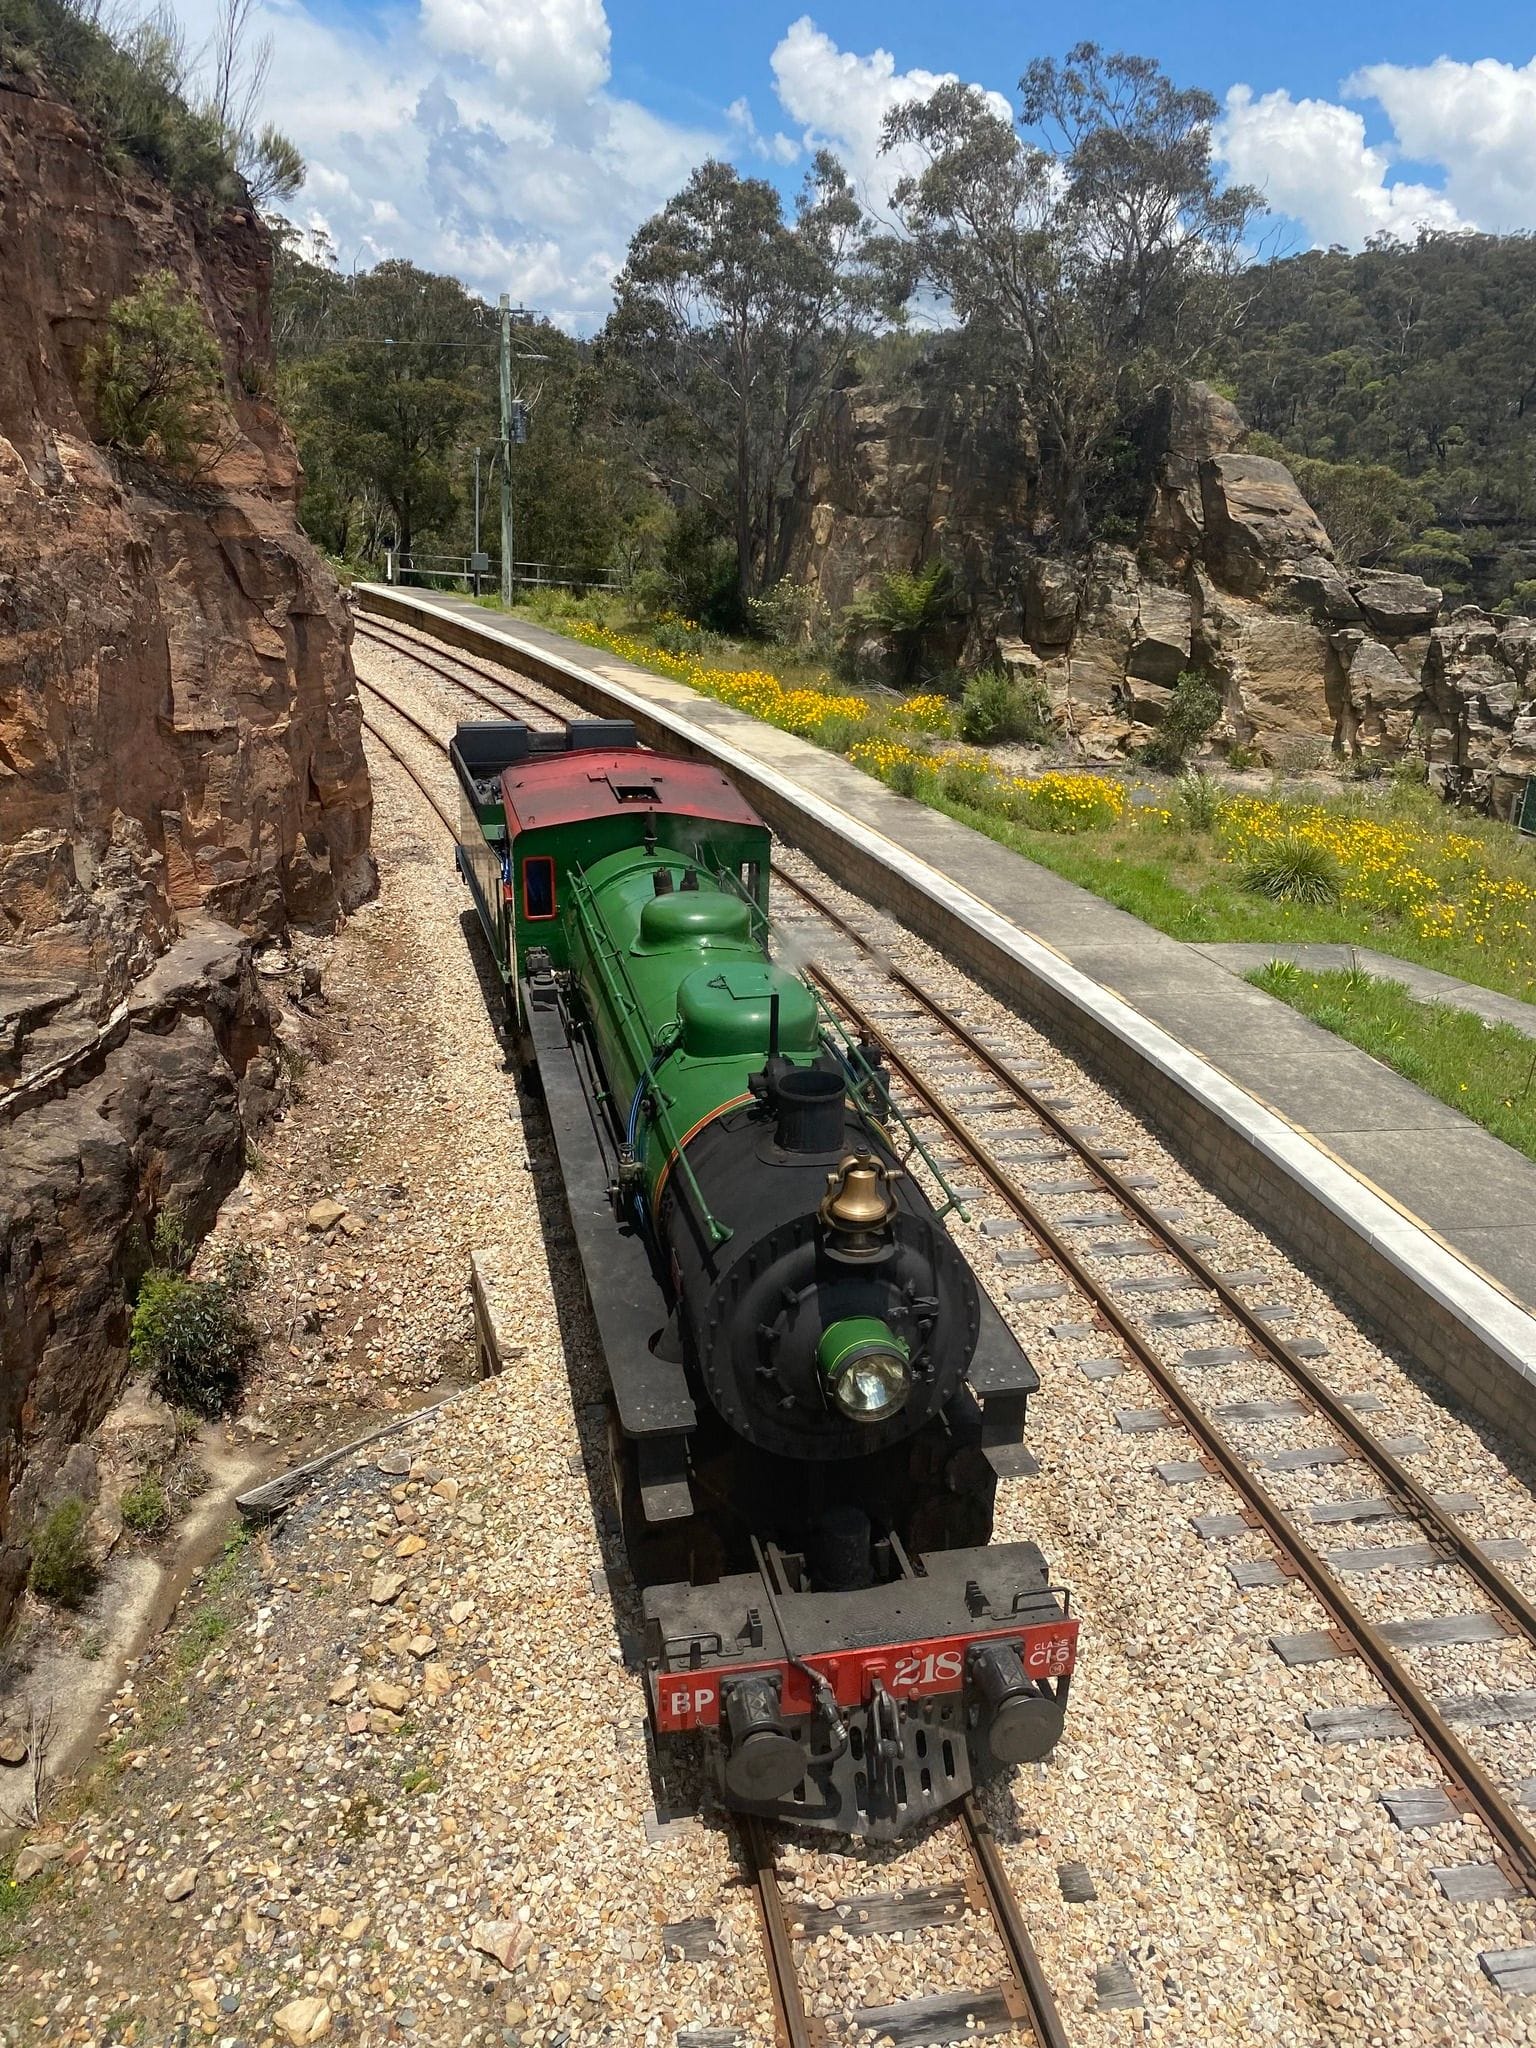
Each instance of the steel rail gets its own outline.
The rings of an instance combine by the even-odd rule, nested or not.
[[[390,636],[388,629],[382,629],[372,614],[366,624],[358,620],[354,628],[357,636],[415,660],[423,667],[505,715],[506,706],[497,704],[483,689],[454,673],[441,662],[433,660],[414,641]],[[493,682],[508,695],[533,711],[563,727],[572,723],[569,716],[544,703],[516,684],[492,675],[469,659],[450,652],[447,659],[458,662],[484,681]]]
[[[775,1856],[762,1821],[752,1816],[739,1816],[739,1826],[746,1850],[761,1922],[771,1991],[782,2048],[817,2048],[818,2029],[814,2029],[805,2008],[795,1962],[793,1940],[779,1885]]]
[[[431,806],[447,831],[457,840],[457,826],[418,772],[381,730],[364,715],[363,728],[373,736],[405,771]]]
[[[775,865],[773,874],[879,962],[882,971],[956,1037],[993,1078],[1010,1091],[1094,1172],[1106,1189],[1174,1257],[1185,1265],[1262,1350],[1294,1383],[1335,1430],[1357,1449],[1402,1504],[1439,1539],[1453,1560],[1474,1578],[1514,1632],[1536,1644],[1536,1603],[1485,1554],[1452,1513],[1374,1435],[1319,1374],[1280,1340],[1197,1250],[1186,1243],[1149,1202],[1088,1145],[1043,1098],[1018,1077],[963,1022],[896,965],[885,960],[863,935],[815,892]]]
[[[1536,1898],[1536,1840],[1478,1759],[1461,1740],[1386,1639],[1333,1576],[1325,1562],[1227,1437],[1189,1395],[1128,1317],[989,1148],[987,1140],[949,1107],[862,1007],[824,968],[808,970],[862,1030],[881,1045],[890,1068],[900,1075],[1065,1272],[1089,1299],[1204,1451],[1203,1462],[1232,1486],[1276,1549],[1283,1570],[1303,1580],[1331,1620],[1341,1647],[1353,1648],[1441,1766],[1454,1796],[1483,1822],[1510,1877]]]
[[[399,703],[391,694],[380,687],[359,677],[359,687],[368,691],[388,706],[393,712],[446,754],[449,746],[448,740],[428,727],[418,716]],[[374,732],[376,737],[383,738],[376,727],[371,725],[365,715],[364,722],[366,727]]]
[[[1070,2039],[1005,1869],[995,1837],[974,1793],[967,1793],[960,1806],[961,1823],[990,1914],[1007,1953],[1010,1966],[1026,2006],[1027,2016],[1040,2048],[1070,2048]]]

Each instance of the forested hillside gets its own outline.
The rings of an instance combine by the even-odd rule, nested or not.
[[[1456,598],[1536,612],[1536,239],[1441,233],[1423,236],[1414,247],[1381,239],[1359,254],[1313,252],[1250,272],[1251,302],[1229,352],[1230,390],[1251,428],[1277,442],[1346,557],[1409,567]]]

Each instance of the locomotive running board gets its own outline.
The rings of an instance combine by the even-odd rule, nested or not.
[[[557,1151],[572,1228],[624,1435],[636,1442],[643,1512],[648,1523],[665,1523],[690,1516],[695,1511],[687,1476],[687,1439],[698,1421],[683,1367],[653,1353],[650,1344],[663,1319],[651,1262],[640,1239],[617,1223],[609,1192],[610,1172],[595,1119],[599,1116],[572,1046],[554,983],[522,980],[523,1003]]]

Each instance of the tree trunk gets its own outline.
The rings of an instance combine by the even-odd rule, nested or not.
[[[747,605],[752,592],[752,543],[750,489],[750,443],[745,401],[738,410],[735,507],[735,541],[737,553],[737,591],[742,623],[748,618]]]

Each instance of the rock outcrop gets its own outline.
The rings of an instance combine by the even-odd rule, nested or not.
[[[250,942],[329,927],[371,890],[370,803],[346,610],[329,571],[296,529],[298,467],[292,442],[270,401],[269,238],[254,213],[177,200],[144,172],[107,156],[79,118],[28,81],[0,74],[0,851],[0,1538],[23,1531],[53,1463],[111,1404],[125,1367],[125,1289],[155,1210],[171,1202],[202,1228],[244,1165],[244,1112],[269,1075],[270,1018],[249,961]],[[156,271],[170,270],[205,317],[224,355],[227,421],[217,462],[190,484],[112,456],[93,440],[82,367],[115,301]]]
[[[1342,566],[1326,530],[1284,463],[1245,451],[1243,419],[1220,394],[1198,383],[1166,399],[1149,417],[1146,500],[1135,544],[1099,545],[1075,558],[1042,551],[1030,523],[1027,456],[958,437],[937,407],[885,406],[858,390],[841,396],[826,454],[806,467],[801,515],[791,521],[790,573],[820,587],[835,609],[889,568],[913,566],[939,551],[957,568],[970,612],[969,660],[1001,659],[1045,680],[1064,729],[1093,752],[1133,747],[1158,720],[1182,671],[1199,670],[1220,685],[1226,709],[1220,738],[1284,769],[1419,751],[1441,793],[1507,815],[1536,766],[1536,621],[1496,620],[1472,608],[1444,615],[1442,593],[1409,573]]]

